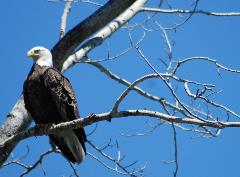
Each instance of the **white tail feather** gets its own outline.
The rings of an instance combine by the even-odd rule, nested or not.
[[[75,158],[77,163],[81,163],[81,162],[85,157],[85,153],[83,148],[77,137],[73,131],[74,130],[63,130],[62,132],[57,135],[62,137],[61,138],[65,141],[65,142],[68,147],[72,153],[74,157]]]

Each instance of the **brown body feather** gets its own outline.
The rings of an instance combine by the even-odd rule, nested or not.
[[[63,122],[70,121],[76,119],[80,117],[77,104],[76,98],[72,88],[69,81],[59,72],[55,69],[50,67],[42,67],[36,64],[32,68],[24,84],[24,99],[26,108],[30,113],[34,120],[36,124],[57,124]],[[48,135],[53,142],[61,151],[66,158],[72,162],[80,163],[85,156],[86,152],[85,144],[86,136],[83,127],[78,129],[70,130],[63,132],[60,134],[54,134]]]

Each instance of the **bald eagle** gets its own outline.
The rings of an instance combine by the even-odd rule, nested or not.
[[[63,122],[70,121],[76,119],[80,117],[77,104],[76,98],[70,83],[68,79],[63,76],[60,72],[53,67],[52,58],[50,51],[43,47],[34,47],[27,53],[28,57],[33,58],[34,64],[27,78],[24,83],[24,88],[23,90],[25,106],[29,113],[30,113],[36,124],[57,124]],[[86,152],[85,144],[86,140],[86,136],[83,128],[77,129],[70,129],[64,130],[57,134],[49,134],[50,139],[60,150],[65,157],[70,161],[74,163],[79,163],[85,158]]]

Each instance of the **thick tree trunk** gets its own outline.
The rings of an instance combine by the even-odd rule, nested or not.
[[[6,120],[0,129],[0,142],[2,142],[8,138],[9,137],[26,129],[30,124],[32,120],[30,116],[25,108],[24,100],[22,95],[18,100],[14,106],[12,110],[7,116]],[[0,165],[1,165],[5,162],[9,155],[16,145],[15,143],[11,144],[7,147],[3,148],[0,148]]]
[[[63,64],[69,55],[71,55],[74,50],[80,44],[86,39],[106,25],[114,19],[134,3],[137,0],[111,0],[93,14],[91,15],[72,29],[55,45],[51,51],[53,58],[54,62],[54,66],[61,70]]]

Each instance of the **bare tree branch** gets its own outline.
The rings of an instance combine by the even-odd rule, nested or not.
[[[78,177],[80,177],[78,174],[76,169],[73,164],[69,161],[69,164],[73,171],[75,176]]]
[[[215,64],[218,70],[219,68],[226,71],[236,73],[240,73],[240,70],[234,69],[232,69],[228,67],[224,66],[221,64],[216,60],[209,57],[201,56],[196,56],[192,57],[189,57],[176,62],[176,64],[172,72],[174,74],[182,67],[180,66],[191,61],[195,61],[200,60],[206,61],[214,64],[214,66]]]
[[[48,0],[48,2],[54,2],[52,3],[61,2],[68,2],[73,1],[75,3],[86,3],[91,5],[100,6],[98,7],[104,6],[102,4],[94,2],[95,1],[87,0]]]
[[[191,14],[195,13],[196,14],[200,14],[212,16],[225,17],[229,17],[240,16],[240,12],[212,12],[201,10],[190,10],[174,9],[166,9],[154,8],[150,8],[145,7],[141,8],[141,11],[148,12],[154,12],[170,14]]]
[[[177,139],[177,135],[176,128],[173,122],[172,124],[173,131],[173,135],[174,139],[173,137],[174,143],[174,157],[175,161],[174,159],[175,163],[175,166],[174,177],[177,177],[178,170],[179,166],[178,159],[178,152]]]
[[[111,167],[95,156],[89,153],[88,154],[92,157],[99,162],[108,169],[116,172],[117,173],[124,175],[127,175],[132,177],[136,177],[142,174],[146,166],[147,165],[145,165],[139,169],[131,171],[128,168],[134,165],[136,162],[133,163],[129,165],[125,166],[121,164],[122,159],[120,155],[120,150],[117,158],[114,158],[104,152],[103,151],[103,150],[98,147],[91,142],[88,142],[92,148],[93,148],[98,152],[105,158],[111,162],[115,165],[115,167]]]
[[[240,122],[230,122],[216,121],[202,120],[195,118],[184,117],[184,118],[169,115],[154,111],[144,110],[125,110],[127,111],[123,111],[112,113],[113,112],[104,113],[96,115],[91,115],[87,117],[78,119],[73,121],[65,122],[60,124],[54,125],[36,125],[36,126],[25,131],[19,133],[8,138],[3,142],[1,142],[0,146],[0,150],[4,152],[4,149],[7,148],[13,143],[15,144],[24,139],[34,136],[40,136],[57,133],[62,130],[65,129],[69,128],[74,129],[86,126],[100,121],[109,120],[117,118],[132,117],[141,116],[145,116],[158,119],[163,121],[177,123],[196,125],[203,127],[209,127],[221,129],[229,127],[240,127]]]
[[[129,175],[130,171],[129,173],[123,172],[117,169],[110,166],[104,162],[102,160],[91,153],[89,152],[86,153],[91,157],[96,160],[106,168],[109,170],[113,171],[122,175]],[[135,174],[134,177],[136,177]]]
[[[136,15],[139,11],[146,1],[147,0],[139,0],[134,3],[125,11],[120,15],[117,18],[102,29],[91,39],[84,44],[80,47],[77,52],[70,56],[68,58],[64,63],[62,68],[62,72],[69,68],[80,61],[81,60],[94,48],[99,45],[107,38],[117,30],[124,24]]]
[[[7,116],[5,121],[0,129],[0,142],[2,142],[6,140],[7,138],[20,132],[24,130],[29,126],[32,121],[32,119],[30,115],[27,111],[24,103],[23,96],[21,96],[17,101],[10,113]],[[0,166],[5,162],[8,157],[10,153],[14,148],[16,144],[13,143],[9,145],[8,148],[3,150],[2,148],[0,151]]]
[[[166,106],[167,106],[176,111],[180,112],[184,114],[184,110],[183,109],[178,107],[173,104],[172,104],[164,99],[164,98],[153,95],[145,91],[138,87],[133,87],[133,91],[134,90],[141,95],[151,100],[158,102],[165,107]],[[128,87],[132,84],[131,83],[125,79],[122,78],[113,73],[107,69],[103,66],[98,63],[89,61],[84,61],[84,63],[87,63],[97,68],[103,73],[110,77],[111,79],[115,80],[120,83]],[[153,76],[146,75],[146,79],[152,77],[150,78],[158,77],[157,75]]]
[[[59,42],[55,45],[51,51],[53,58],[54,65],[57,69],[62,70],[63,63],[64,63],[69,56],[73,54],[74,50],[85,40],[113,20],[133,4],[137,0],[122,0],[120,1],[116,0],[112,0],[107,2],[104,6],[100,7],[97,11],[88,17],[83,21],[70,30]]]
[[[22,177],[28,174],[33,170],[39,165],[40,165],[45,157],[50,154],[54,152],[59,152],[52,149],[51,149],[45,152],[40,155],[38,160],[36,162],[35,161],[33,165],[28,165],[24,164],[18,160],[16,160],[10,161],[2,165],[2,167],[7,166],[12,164],[16,164],[26,169],[26,171],[21,174],[20,177]]]
[[[66,2],[64,9],[63,14],[61,18],[60,33],[60,39],[64,37],[66,29],[67,23],[67,18],[72,6],[73,0],[70,0]]]
[[[200,120],[204,120],[203,119],[196,115],[192,112],[184,105],[175,92],[172,87],[170,83],[169,84],[165,78],[164,80],[164,78],[153,66],[148,60],[144,54],[142,52],[139,47],[136,47],[137,51],[138,51],[142,58],[153,71],[162,79],[165,84],[169,89],[176,100],[178,104],[180,104],[182,108],[186,111],[187,114],[190,114],[187,116],[189,116],[200,119]]]

